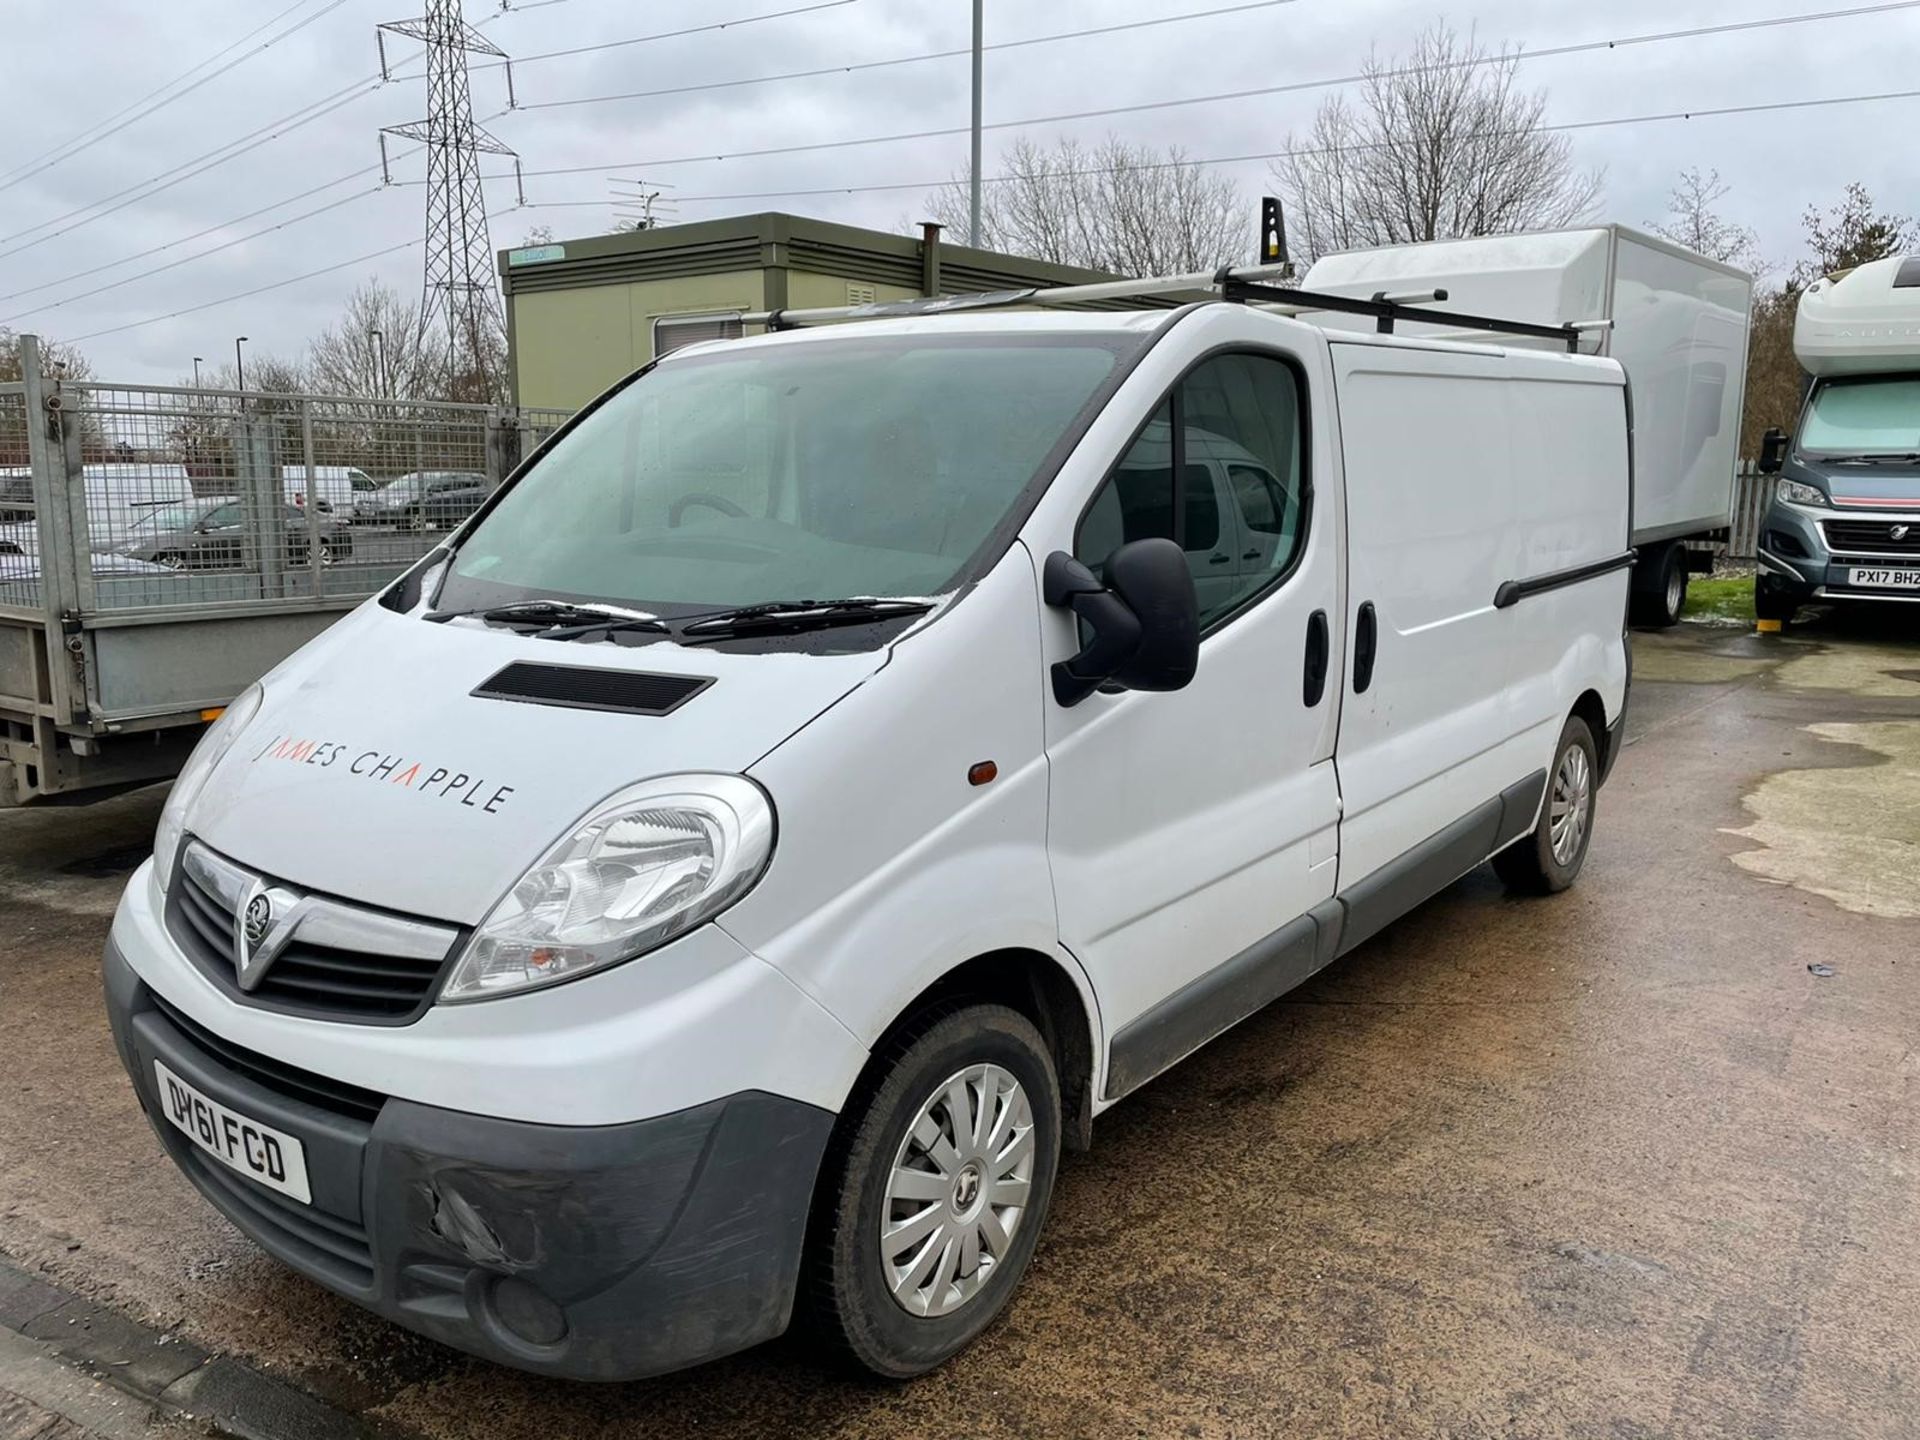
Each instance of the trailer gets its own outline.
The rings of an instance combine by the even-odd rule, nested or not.
[[[1634,431],[1633,544],[1638,557],[1632,589],[1634,622],[1655,627],[1674,624],[1684,608],[1688,576],[1713,567],[1705,542],[1726,539],[1732,511],[1751,316],[1752,278],[1739,269],[1622,225],[1392,246],[1325,256],[1305,276],[1306,289],[1350,296],[1420,298],[1439,308],[1512,316],[1541,324],[1575,326],[1581,334],[1580,350],[1619,359],[1627,372]],[[1408,327],[1407,333],[1458,336],[1459,330],[1438,321]],[[1365,317],[1350,316],[1333,323],[1364,327]]]
[[[444,529],[355,524],[350,548],[312,543],[319,529],[345,520],[287,504],[286,473],[321,475],[355,466],[378,478],[439,467],[482,473],[496,486],[567,414],[481,405],[62,380],[44,372],[36,338],[24,336],[21,380],[0,383],[0,806],[94,798],[172,776],[228,701],[307,641],[396,578],[444,538]],[[148,564],[145,526],[183,525],[195,534],[174,565]]]

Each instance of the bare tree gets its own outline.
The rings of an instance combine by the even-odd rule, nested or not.
[[[1072,138],[1047,146],[1017,139],[1004,154],[1000,176],[983,186],[981,244],[991,249],[1079,267],[1137,276],[1202,270],[1245,257],[1254,226],[1233,181],[1192,160],[1177,146],[1162,151],[1109,137],[1091,151]],[[964,172],[926,199],[929,213],[956,233],[965,232],[968,210],[968,177]]]
[[[1471,33],[1462,38],[1442,21],[1419,34],[1406,58],[1393,60],[1370,54],[1356,101],[1334,96],[1322,103],[1307,136],[1290,136],[1271,173],[1288,203],[1292,248],[1307,260],[1335,250],[1559,227],[1586,217],[1602,190],[1603,172],[1575,169],[1569,140],[1544,128],[1545,94],[1516,87],[1517,50],[1482,46]]]
[[[41,348],[42,368],[49,376],[74,380],[84,380],[92,377],[92,368],[84,354],[71,344],[43,340]],[[19,381],[22,377],[19,333],[8,327],[0,326],[0,382]]]
[[[1764,268],[1754,231],[1721,217],[1716,207],[1732,190],[1722,181],[1716,169],[1703,173],[1697,166],[1682,171],[1670,194],[1667,219],[1648,223],[1650,231],[1707,257],[1736,265],[1756,273]]]
[[[422,329],[419,305],[377,280],[369,280],[353,292],[340,319],[311,342],[307,370],[314,390],[328,394],[409,399],[437,397],[445,393],[445,346],[429,342]]]

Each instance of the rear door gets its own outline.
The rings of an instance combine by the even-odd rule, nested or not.
[[[1341,541],[1337,470],[1326,470],[1308,415],[1324,415],[1324,341],[1303,326],[1299,350],[1250,344],[1200,358],[1162,383],[1172,386],[1107,473],[1070,497],[1052,494],[1026,535],[1037,557],[1067,549],[1097,571],[1118,544],[1160,533],[1180,543],[1203,583],[1201,658],[1192,684],[1174,693],[1097,693],[1073,708],[1046,698],[1050,778],[1049,841],[1062,940],[1090,972],[1110,1040],[1108,1095],[1125,1091],[1310,972],[1316,961],[1309,910],[1333,893],[1338,802],[1333,765],[1337,676],[1311,697],[1303,683],[1311,635],[1327,626],[1337,669]],[[1193,457],[1227,450],[1269,470],[1303,523],[1257,567],[1228,548],[1241,534],[1227,485]],[[1068,659],[1080,642],[1064,611],[1045,610],[1047,661]],[[1276,327],[1260,316],[1228,312],[1211,317],[1214,331],[1271,335]],[[1203,477],[1207,504],[1195,502],[1193,483]]]

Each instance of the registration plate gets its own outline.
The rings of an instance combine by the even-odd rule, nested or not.
[[[164,1118],[206,1152],[234,1171],[305,1204],[312,1201],[301,1140],[234,1111],[207,1096],[156,1060],[154,1064]]]
[[[1920,589],[1920,569],[1852,567],[1849,571],[1849,584],[1854,587]]]

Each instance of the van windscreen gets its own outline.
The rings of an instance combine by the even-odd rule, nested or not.
[[[955,586],[1004,518],[1117,377],[1122,358],[1143,341],[1136,333],[1027,336],[894,336],[727,348],[671,359],[610,398],[556,443],[464,539],[439,601],[442,608],[495,604],[535,596],[590,598],[658,608],[661,613],[796,599],[936,595]]]

